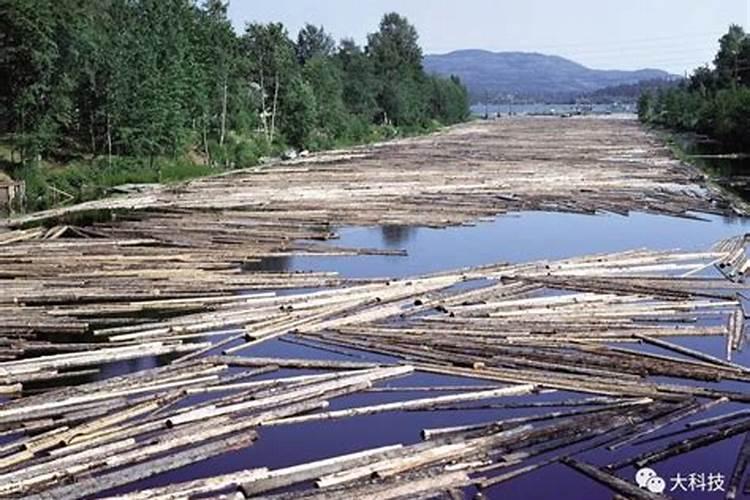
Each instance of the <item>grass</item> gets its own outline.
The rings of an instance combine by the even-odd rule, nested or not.
[[[114,187],[129,184],[174,183],[218,173],[219,170],[184,159],[175,160],[163,158],[155,160],[152,166],[147,160],[128,158],[114,158],[111,166],[107,160],[98,160],[91,162],[78,161],[62,166],[36,163],[23,166],[15,169],[13,177],[26,182],[27,210],[42,210],[55,206],[97,199],[109,194]]]

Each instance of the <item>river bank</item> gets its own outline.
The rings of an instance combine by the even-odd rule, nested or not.
[[[273,164],[300,154],[307,155],[308,150],[300,151],[281,143],[267,145],[263,140],[251,137],[239,142],[232,150],[217,159],[196,150],[177,158],[166,157],[146,158],[119,156],[110,158],[103,156],[88,158],[79,157],[66,161],[41,160],[22,165],[13,161],[14,154],[4,154],[11,149],[0,137],[0,174],[4,171],[12,176],[16,182],[23,182],[26,191],[22,208],[31,212],[96,200],[157,184],[174,185],[190,180],[230,173],[235,170]],[[399,138],[412,137],[433,133],[444,126],[432,121],[429,125],[397,128],[393,126],[368,126],[359,138],[338,141],[317,151],[334,149],[356,145],[365,145]],[[0,205],[0,210],[6,210],[5,206]]]

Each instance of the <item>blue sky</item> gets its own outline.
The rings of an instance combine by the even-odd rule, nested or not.
[[[479,48],[497,51],[519,50],[561,55],[595,68],[612,69],[661,68],[680,74],[712,59],[719,37],[732,22],[748,27],[750,0],[430,0],[231,0],[230,15],[237,30],[242,30],[247,21],[282,21],[293,36],[305,22],[322,25],[337,38],[351,37],[363,44],[367,33],[375,30],[384,12],[395,11],[407,16],[418,28],[425,53],[443,53],[458,49]]]

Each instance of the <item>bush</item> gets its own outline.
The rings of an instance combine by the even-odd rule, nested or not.
[[[166,161],[160,162],[159,171],[159,181],[165,183],[179,182],[199,177],[210,175],[216,172],[216,169],[206,165],[197,164],[184,160],[179,160],[175,161]]]
[[[234,134],[230,134],[227,138],[223,146],[221,146],[215,141],[209,141],[209,150],[212,164],[217,167],[222,168],[244,168],[253,166],[258,164],[261,157],[271,155],[272,149],[263,137],[256,135],[241,136]]]
[[[244,168],[257,165],[261,155],[257,146],[253,141],[237,141],[232,148],[232,166],[235,168]]]
[[[713,108],[713,135],[721,142],[731,148],[750,152],[750,89],[743,87],[738,88],[720,91],[716,96]]]
[[[74,163],[61,167],[51,166],[37,162],[27,164],[15,170],[14,177],[26,182],[27,210],[41,210],[62,204],[74,203],[99,198],[107,194],[113,187],[129,184],[169,183],[182,181],[211,174],[217,171],[209,166],[197,164],[185,159],[157,159],[154,163],[144,160],[129,158],[114,158],[111,164],[105,158],[89,163]]]

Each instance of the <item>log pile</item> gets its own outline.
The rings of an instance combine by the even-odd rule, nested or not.
[[[98,231],[120,238],[152,238],[172,242],[222,243],[306,238],[312,235],[325,238],[329,225],[421,225],[441,227],[474,222],[479,218],[523,209],[582,213],[639,211],[688,217],[690,212],[725,213],[744,210],[731,204],[725,195],[711,189],[697,171],[674,160],[660,142],[630,120],[524,118],[463,125],[430,136],[332,152],[129,195],[49,210],[14,220],[11,225],[18,228],[70,223],[83,216],[126,213],[126,220],[96,224]]]
[[[14,359],[35,354],[63,349],[73,350],[77,344],[82,350],[97,348],[95,334],[99,330],[153,323],[197,313],[220,314],[243,302],[250,303],[257,299],[274,295],[270,290],[340,286],[346,282],[332,273],[311,273],[264,271],[247,272],[244,266],[258,261],[246,257],[242,250],[166,248],[144,240],[111,240],[110,239],[50,240],[20,243],[0,247],[0,360]]]
[[[414,370],[409,366],[381,366],[369,364],[352,368],[352,364],[329,362],[323,365],[336,370],[319,374],[257,380],[257,376],[277,370],[281,366],[308,367],[304,362],[264,360],[262,369],[246,369],[230,358],[207,357],[197,361],[158,368],[29,397],[7,403],[0,407],[0,430],[14,438],[0,447],[0,493],[3,497],[46,498],[80,498],[125,485],[229,451],[248,447],[257,436],[253,429],[265,422],[327,407],[329,399],[359,391],[379,381],[407,375]]]
[[[239,491],[243,498],[305,499],[348,498],[431,498],[447,492],[472,486],[482,489],[488,489],[542,466],[550,461],[569,460],[568,453],[580,453],[602,445],[608,436],[625,434],[634,426],[672,409],[674,405],[658,403],[648,399],[636,399],[597,405],[584,411],[548,414],[535,418],[495,421],[466,427],[430,430],[433,437],[416,444],[398,444],[364,450],[274,470],[253,470],[132,493],[112,498],[133,500],[143,498],[167,498],[167,494],[189,491],[198,494],[218,494]],[[627,482],[601,470],[616,486],[615,490],[627,492]],[[551,455],[557,457],[534,463],[536,458]],[[660,498],[652,495],[636,498]],[[634,484],[629,490],[638,490]],[[457,491],[459,499],[464,495]]]
[[[628,465],[649,465],[750,431],[747,411],[736,408],[750,403],[744,384],[750,382],[750,369],[728,358],[680,345],[684,337],[711,337],[734,352],[744,345],[742,258],[732,258],[743,238],[727,240],[704,252],[633,251],[518,264],[497,264],[398,280],[375,280],[365,283],[339,282],[316,290],[286,294],[223,295],[198,300],[211,305],[208,311],[184,298],[129,302],[130,306],[161,308],[162,316],[116,325],[93,322],[83,336],[92,341],[32,340],[21,332],[17,338],[27,350],[0,363],[3,392],[18,396],[0,405],[0,494],[8,497],[50,499],[102,495],[115,488],[127,488],[122,499],[202,497],[236,493],[247,498],[387,498],[424,497],[491,488],[554,463],[563,463],[628,498],[661,498],[635,489],[620,474]],[[514,408],[535,409],[530,414],[465,425],[423,429],[422,443],[397,443],[277,469],[253,468],[136,492],[141,480],[247,446],[270,430],[398,412],[495,412]],[[68,381],[94,372],[104,363],[170,353],[174,362],[162,367],[82,384]],[[349,360],[247,357],[249,348],[274,339],[296,342],[323,353],[349,354]],[[383,386],[388,380],[418,373],[449,375],[492,384],[443,387]],[[122,315],[123,302],[56,306],[56,314],[97,318],[103,310],[112,316]],[[649,442],[648,450],[608,464],[594,465],[579,456],[588,450],[623,450]],[[397,395],[386,402],[329,407],[331,400],[354,394],[380,392]],[[732,476],[733,491],[740,492],[747,465],[745,445]],[[559,390],[571,395],[553,401],[534,401],[535,397]],[[63,388],[32,389],[47,380],[62,381]],[[387,356],[388,363],[367,361],[367,352]],[[712,409],[722,415],[704,418]],[[659,351],[643,351],[641,343]]]
[[[0,460],[0,497],[50,499],[90,497],[126,490],[119,498],[197,498],[238,495],[248,498],[426,498],[489,489],[553,463],[562,463],[627,498],[657,498],[622,478],[627,466],[652,464],[750,431],[748,412],[750,371],[736,356],[746,346],[746,237],[730,238],[703,252],[642,250],[518,264],[502,263],[403,279],[347,280],[330,273],[298,273],[263,270],[262,258],[301,255],[357,255],[382,251],[330,247],[334,225],[409,224],[445,227],[517,210],[549,210],[581,213],[638,211],[692,217],[698,212],[726,214],[743,209],[712,190],[691,168],[681,165],[633,123],[625,121],[524,119],[459,126],[434,136],[352,149],[49,211],[10,221],[0,229]],[[422,438],[278,468],[258,467],[142,490],[143,480],[249,446],[278,429],[361,419],[399,412],[487,413],[486,421],[422,429]],[[273,341],[291,342],[320,354],[322,359],[252,357],[252,348]],[[385,385],[391,380],[416,373],[462,377],[465,384],[446,387]],[[735,496],[744,490],[750,444],[744,442],[728,485]],[[157,358],[164,366],[113,377],[108,368],[140,358]],[[649,445],[604,464],[590,464],[582,453],[627,451],[634,445]],[[343,404],[337,397],[386,394],[386,401]],[[684,343],[699,337],[722,348],[706,351]],[[531,409],[524,416],[498,417],[505,409]],[[564,391],[556,401],[538,398]]]

